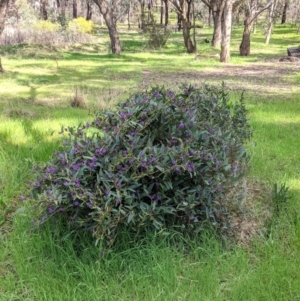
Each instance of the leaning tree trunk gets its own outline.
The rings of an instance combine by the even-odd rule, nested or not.
[[[8,7],[9,0],[0,0],[0,37],[4,29],[5,25],[6,18]]]
[[[112,7],[109,7],[107,2],[104,0],[94,0],[95,4],[99,7],[100,13],[102,14],[109,32],[109,35],[111,43],[111,49],[113,54],[120,55],[121,53],[121,46],[117,29],[117,22],[112,10]]]
[[[268,25],[267,30],[265,41],[265,44],[269,44],[269,43],[273,29],[275,20],[275,11],[277,4],[277,0],[274,0],[272,4],[269,9]]]
[[[222,25],[222,40],[221,47],[220,62],[223,62],[228,63],[230,60],[230,43],[231,35],[232,19],[232,15],[233,1],[231,0],[227,0],[224,7]]]

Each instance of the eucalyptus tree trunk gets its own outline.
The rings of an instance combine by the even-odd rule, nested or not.
[[[281,24],[286,24],[287,14],[287,13],[289,6],[289,1],[285,1],[285,2],[282,14]]]
[[[242,40],[240,46],[240,55],[242,56],[246,56],[250,55],[250,51],[251,41],[250,39],[252,28],[253,23],[256,18],[255,16],[257,9],[258,0],[250,0],[247,8],[245,14],[244,28]]]
[[[111,49],[113,54],[120,55],[121,53],[121,46],[117,29],[117,19],[115,15],[114,16],[114,11],[119,3],[116,1],[113,3],[109,3],[105,0],[94,0],[95,4],[99,7],[100,13],[102,14],[109,32],[109,35],[111,43]]]
[[[87,8],[86,19],[87,21],[91,20],[92,16],[92,3],[91,5],[90,1],[87,1]]]
[[[0,37],[4,29],[5,25],[6,18],[7,14],[9,0],[0,0]]]
[[[78,18],[78,4],[77,1],[79,0],[73,0],[73,18]]]
[[[196,44],[192,41],[191,30],[193,26],[192,25],[191,21],[192,13],[191,8],[192,10],[192,4],[194,0],[170,0],[170,1],[174,6],[176,9],[178,17],[178,29],[179,31],[180,25],[179,21],[181,21],[182,28],[183,34],[184,44],[188,53],[192,53],[196,52]]]
[[[218,47],[221,45],[222,35],[222,12],[218,9],[214,10],[213,8],[213,24],[214,26],[212,43],[211,43],[213,47]]]
[[[273,29],[275,21],[275,11],[277,4],[277,0],[274,0],[272,3],[272,4],[269,9],[268,24],[266,36],[265,40],[265,44],[269,44],[269,43]]]
[[[165,25],[166,27],[169,23],[169,3],[168,1],[170,0],[164,0],[165,7],[164,12],[165,10]]]
[[[41,13],[43,20],[48,20],[48,17],[46,5],[46,0],[42,0],[41,3]]]
[[[226,0],[225,6],[224,7],[222,23],[222,38],[221,47],[220,62],[223,62],[228,63],[230,60],[230,44],[231,36],[232,22],[232,18],[233,0]]]

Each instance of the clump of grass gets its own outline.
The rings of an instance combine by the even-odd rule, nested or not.
[[[82,92],[77,88],[75,89],[75,93],[71,101],[71,106],[77,108],[87,108],[87,104],[84,97]]]

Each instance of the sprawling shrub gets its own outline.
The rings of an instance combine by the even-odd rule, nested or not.
[[[230,101],[225,89],[206,86],[199,87],[185,86],[176,92],[163,88],[156,88],[134,95],[118,106],[115,111],[107,111],[99,112],[93,122],[75,128],[63,129],[69,136],[62,151],[57,151],[49,164],[41,169],[34,185],[34,190],[42,215],[39,222],[61,216],[72,229],[83,228],[91,230],[97,240],[104,240],[109,243],[113,242],[121,226],[125,226],[134,231],[150,228],[162,230],[172,227],[200,232],[203,221],[209,221],[219,229],[227,225],[231,202],[237,200],[240,194],[236,186],[240,178],[244,175],[247,162],[245,143],[251,136],[251,130],[246,119],[243,98],[237,103]]]
[[[38,31],[43,32],[57,32],[61,30],[61,28],[60,24],[51,22],[47,20],[38,20],[32,27]]]
[[[85,18],[81,17],[80,18],[74,19],[68,23],[68,30],[74,32],[82,33],[87,34],[91,34],[95,32],[95,26],[93,22],[94,21],[88,20],[88,22]]]
[[[152,16],[149,21],[145,24],[145,28],[144,30],[146,35],[148,39],[148,45],[152,48],[157,49],[162,47],[165,46],[171,34],[171,29],[163,25],[157,23],[155,19]]]

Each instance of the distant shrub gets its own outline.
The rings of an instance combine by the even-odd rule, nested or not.
[[[159,24],[157,24],[156,20],[152,17],[149,22],[145,25],[145,33],[148,39],[148,45],[153,48],[156,49],[160,48],[166,45],[167,42],[171,34],[171,30],[163,25]]]
[[[38,31],[43,32],[56,32],[60,30],[61,28],[60,24],[51,22],[46,20],[38,20],[32,27]]]
[[[239,102],[231,102],[225,88],[217,88],[204,85],[198,88],[185,85],[178,92],[159,87],[132,96],[123,103],[117,106],[116,110],[99,112],[92,123],[61,130],[68,133],[70,137],[65,143],[64,150],[56,151],[52,160],[44,167],[40,167],[33,191],[38,202],[41,214],[38,223],[42,223],[46,220],[62,217],[72,230],[82,228],[90,230],[98,241],[104,239],[110,246],[115,239],[121,226],[125,226],[136,233],[148,227],[161,231],[173,227],[187,231],[201,231],[204,222],[208,221],[219,229],[226,227],[230,220],[230,210],[232,202],[236,202],[242,193],[237,187],[240,179],[244,174],[247,166],[248,157],[245,150],[245,143],[251,136],[251,130],[246,118],[246,113],[242,96]]]
[[[68,31],[76,32],[80,33],[91,34],[95,32],[95,26],[92,20],[87,21],[85,18],[81,17],[80,18],[74,19],[68,23]]]

